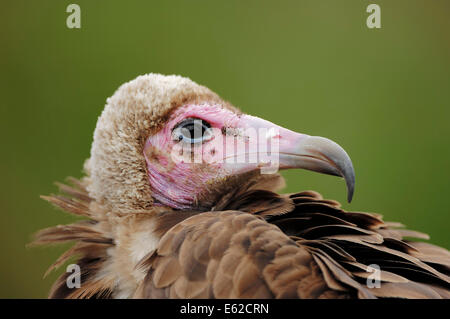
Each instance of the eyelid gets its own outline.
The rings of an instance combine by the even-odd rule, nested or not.
[[[207,124],[207,126],[211,127],[211,124],[207,121],[200,118],[194,117],[188,117],[183,120],[175,125],[172,130],[172,131],[176,129],[177,128],[190,123],[194,123],[195,120],[201,121],[202,123]]]
[[[195,119],[198,119],[196,118],[185,118],[185,119],[175,125],[173,129],[175,129],[188,123],[193,122],[194,122]],[[200,118],[199,120],[201,120]]]

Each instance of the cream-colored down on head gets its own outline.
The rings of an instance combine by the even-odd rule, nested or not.
[[[148,74],[140,76],[133,80],[120,86],[113,96],[107,99],[106,105],[98,120],[94,134],[90,157],[85,164],[85,170],[87,175],[84,180],[90,196],[98,204],[109,210],[124,212],[140,210],[151,207],[153,203],[151,188],[149,184],[143,149],[147,137],[157,132],[165,123],[173,110],[188,103],[201,103],[206,101],[219,104],[231,109],[237,110],[209,89],[181,76],[166,76],[159,74]]]

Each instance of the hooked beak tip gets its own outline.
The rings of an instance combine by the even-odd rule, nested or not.
[[[353,174],[353,178],[351,180],[347,179],[344,177],[346,181],[347,187],[347,194],[348,192],[347,199],[348,203],[351,203],[353,198],[354,193],[355,179]]]
[[[295,161],[295,165],[290,166],[295,167],[302,168],[326,174],[340,176],[345,180],[347,188],[347,201],[350,203],[353,197],[355,184],[355,174],[352,162],[349,156],[343,148],[336,143],[326,138],[315,136],[306,136],[300,140],[299,144],[295,146],[296,152],[299,156]]]

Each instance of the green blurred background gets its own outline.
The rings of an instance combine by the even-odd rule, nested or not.
[[[56,210],[38,197],[56,191],[53,181],[63,181],[68,174],[80,178],[83,161],[88,157],[96,120],[105,103],[119,85],[141,74],[152,72],[183,75],[209,87],[245,111],[297,131],[331,138],[343,146],[352,157],[357,175],[357,185],[353,204],[344,204],[347,209],[380,212],[389,220],[401,221],[409,227],[430,233],[432,243],[450,247],[448,198],[450,191],[450,2],[445,0],[363,1],[195,1],[30,1],[3,1],[0,16],[0,97],[1,181],[0,188],[1,222],[0,297],[44,298],[58,272],[42,280],[44,271],[67,246],[44,248],[25,248],[32,234],[43,227],[73,221],[74,217]],[[287,192],[314,188],[327,197],[345,201],[345,186],[341,179],[303,171],[284,172],[288,182]],[[66,6],[73,2],[80,4],[82,29],[66,28]],[[381,29],[368,29],[366,7],[373,1],[381,6]]]

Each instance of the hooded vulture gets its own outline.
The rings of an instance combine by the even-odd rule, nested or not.
[[[49,272],[71,259],[80,267],[80,288],[71,288],[66,284],[71,272],[66,272],[53,284],[49,298],[450,298],[450,255],[449,250],[410,238],[428,239],[427,235],[406,229],[399,223],[383,221],[380,215],[342,210],[338,202],[325,199],[314,190],[284,195],[276,192],[285,184],[276,169],[300,168],[343,177],[347,185],[349,202],[352,197],[355,179],[352,163],[346,152],[337,144],[327,139],[294,132],[257,117],[247,115],[205,87],[183,77],[147,74],[122,85],[108,101],[96,125],[90,158],[84,164],[85,176],[79,180],[70,177],[67,185],[59,184],[62,194],[42,197],[63,210],[83,217],[80,222],[43,229],[36,235],[35,244],[50,244],[71,241],[75,244],[50,267]]]

